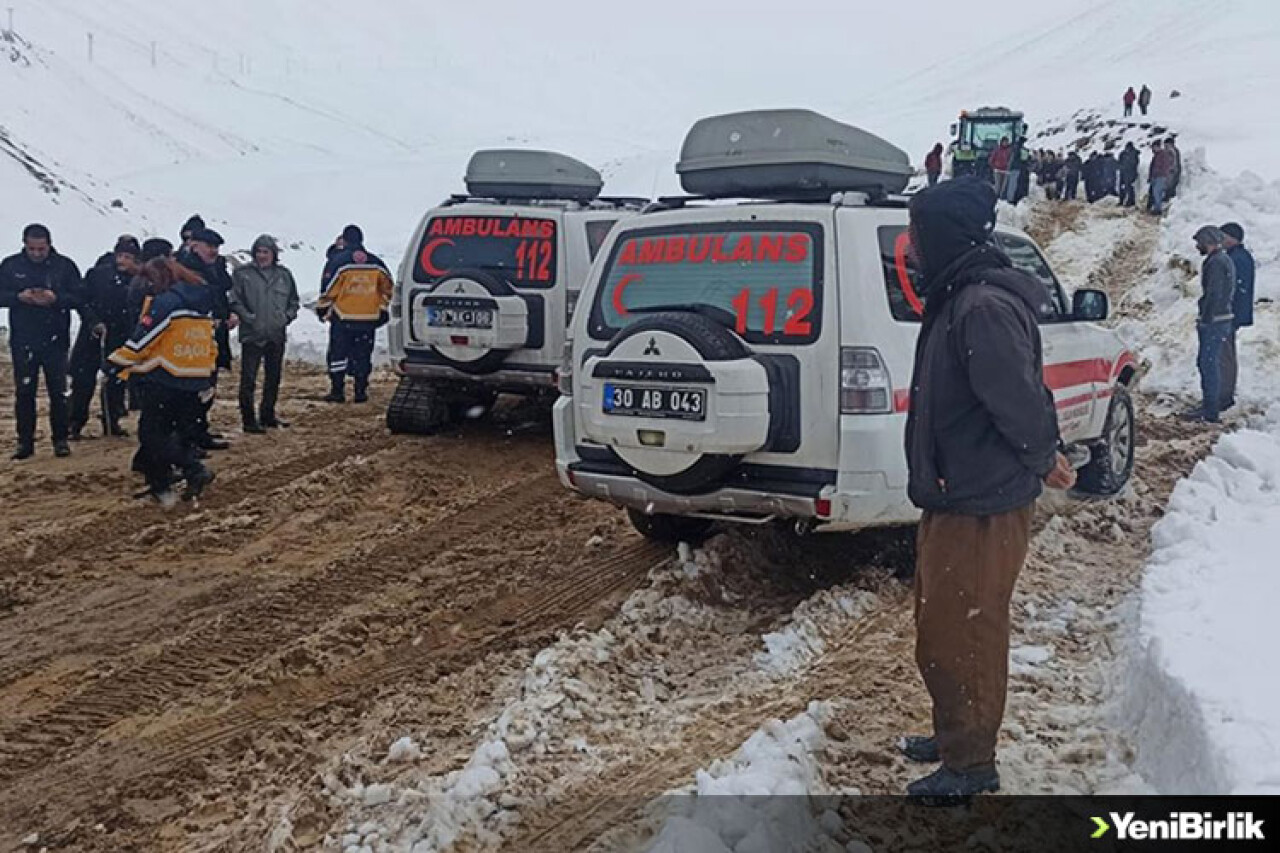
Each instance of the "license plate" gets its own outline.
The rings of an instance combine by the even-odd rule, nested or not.
[[[604,385],[603,410],[605,414],[698,421],[705,421],[706,403],[706,390],[608,384]]]
[[[489,329],[493,327],[494,316],[492,309],[462,308],[427,308],[427,323],[429,327],[446,328],[466,328]]]

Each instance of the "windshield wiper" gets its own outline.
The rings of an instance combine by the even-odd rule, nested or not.
[[[731,327],[735,324],[735,317],[731,312],[715,306],[697,303],[670,303],[632,308],[628,309],[629,313],[638,314],[648,314],[669,311],[682,311],[698,314],[723,325]]]

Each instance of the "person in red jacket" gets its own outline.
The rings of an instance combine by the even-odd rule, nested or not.
[[[942,163],[943,145],[938,142],[926,156],[925,161],[925,168],[928,179],[928,186],[932,187],[936,185],[939,179],[942,168]]]
[[[937,143],[926,156],[925,161],[925,168],[928,178],[929,186],[934,186],[939,180],[943,164],[943,154],[944,148],[942,143]]]
[[[1137,98],[1135,91],[1131,85],[1125,93],[1123,97],[1124,112],[1124,116],[1128,117],[1132,116],[1133,106]]]
[[[1003,137],[996,149],[993,150],[989,157],[989,164],[994,180],[994,187],[998,198],[1003,198],[1005,194],[1005,187],[1008,179],[1010,163],[1012,155],[1012,147],[1008,137]]]

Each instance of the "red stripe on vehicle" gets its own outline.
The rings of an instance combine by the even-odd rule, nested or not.
[[[1095,394],[1089,393],[1058,401],[1055,404],[1056,408],[1060,410],[1070,408],[1077,405],[1094,402]]]
[[[1044,368],[1045,383],[1052,389],[1059,390],[1095,382],[1108,384],[1112,375],[1112,363],[1106,359],[1099,358],[1048,365]]]
[[[1135,356],[1130,351],[1125,351],[1119,358],[1114,365],[1111,378],[1116,378],[1123,372],[1126,367],[1130,367],[1137,368],[1137,361]]]
[[[907,413],[910,409],[910,391],[905,389],[894,390],[894,413]]]

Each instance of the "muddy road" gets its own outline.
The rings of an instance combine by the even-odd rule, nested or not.
[[[729,754],[770,718],[788,719],[818,700],[832,707],[820,771],[831,790],[894,794],[916,773],[891,751],[894,737],[925,728],[929,705],[913,667],[910,591],[892,576],[901,559],[890,537],[820,537],[802,541],[739,529],[683,554],[641,541],[616,509],[569,495],[555,481],[546,413],[509,405],[488,421],[430,438],[391,437],[381,422],[392,379],[379,377],[369,406],[324,404],[324,375],[297,365],[287,377],[281,414],[292,427],[264,436],[239,435],[233,402],[219,402],[214,420],[235,442],[210,462],[220,477],[199,504],[167,512],[132,497],[131,438],[79,442],[71,459],[54,459],[45,440],[32,461],[0,464],[0,851],[248,851],[406,849],[423,840],[429,849],[628,850],[646,833],[642,804]],[[1216,432],[1143,411],[1135,483],[1114,502],[1043,501],[1031,554],[1015,603],[1015,663],[1001,763],[1007,789],[1021,794],[1126,789],[1128,743],[1108,724],[1103,705],[1122,669],[1126,610],[1148,552],[1149,533],[1175,483],[1208,451]],[[1091,276],[1125,313],[1124,290],[1149,265],[1153,231],[1139,228]],[[1033,223],[1046,241],[1088,224],[1082,208],[1062,206]],[[0,437],[12,435],[9,365],[0,362]],[[893,845],[892,830],[867,840]]]

